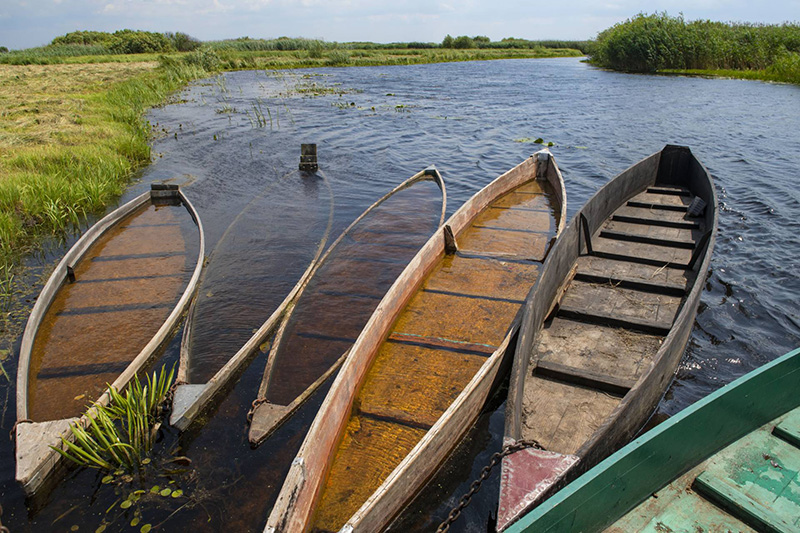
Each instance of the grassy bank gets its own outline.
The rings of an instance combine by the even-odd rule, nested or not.
[[[148,108],[159,103],[189,80],[208,73],[200,66],[184,61],[173,61],[167,68],[155,62],[10,66],[0,66],[0,212],[0,296],[4,304],[11,289],[11,281],[19,261],[43,235],[61,233],[90,213],[98,213],[121,194],[134,170],[149,162],[148,130],[142,116]]]
[[[800,25],[788,23],[778,25],[740,24],[705,21],[686,21],[682,16],[672,17],[663,12],[650,15],[640,14],[601,32],[591,53],[592,62],[599,66],[616,70],[641,73],[674,72],[776,81],[800,84]]]
[[[21,258],[45,235],[60,234],[91,213],[100,213],[123,192],[132,172],[150,161],[149,133],[142,114],[188,82],[220,69],[277,69],[334,66],[400,65],[440,62],[582,55],[579,50],[538,47],[469,49],[437,48],[426,49],[317,46],[314,41],[305,41],[305,47],[292,50],[250,49],[246,46],[206,46],[191,52],[77,55],[76,50],[103,51],[97,44],[63,44],[0,55],[0,88],[0,307],[8,303],[14,272]],[[66,50],[70,53],[58,56],[53,50]]]

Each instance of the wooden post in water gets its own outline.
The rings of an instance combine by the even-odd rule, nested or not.
[[[299,168],[301,170],[314,172],[318,170],[317,151],[316,144],[301,144],[301,154]]]

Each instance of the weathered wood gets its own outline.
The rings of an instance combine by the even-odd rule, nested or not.
[[[30,315],[22,340],[17,378],[17,420],[24,421],[30,418],[28,401],[31,358],[37,333],[48,310],[67,276],[67,268],[76,265],[96,242],[130,215],[151,201],[151,192],[146,192],[110,213],[86,232],[67,253],[57,266],[42,291]],[[192,276],[180,297],[157,331],[139,351],[135,357],[124,365],[124,370],[116,376],[109,376],[113,389],[122,390],[168,340],[185,311],[194,295],[203,264],[205,238],[202,224],[196,211],[180,189],[177,195],[197,225],[199,238],[198,256]],[[61,456],[49,449],[49,445],[60,446],[60,436],[71,438],[71,434],[67,429],[69,425],[62,420],[48,423],[47,428],[59,428],[62,432],[58,436],[47,430],[47,442],[31,435],[38,435],[27,431],[28,422],[22,422],[17,427],[17,470],[16,476],[27,493],[31,494],[40,488],[51,474],[55,474]],[[89,424],[89,417],[95,417],[95,408],[91,407],[76,422],[85,426]],[[109,402],[109,394],[107,389],[93,404],[105,405]],[[175,192],[172,187],[166,191]]]
[[[718,206],[709,174],[686,148],[669,146],[633,166],[601,188],[576,216],[553,247],[528,301],[512,371],[506,415],[506,437],[513,440],[542,437],[558,452],[576,454],[581,459],[560,482],[574,478],[624,443],[644,422],[670,382],[689,337],[713,246]],[[544,375],[556,376],[547,367],[557,363],[586,369],[585,379],[598,372],[584,365],[601,368],[600,375],[612,375],[627,354],[639,353],[622,375],[625,385],[616,390],[622,393],[632,379],[635,383],[621,400],[588,399],[588,388],[540,379],[536,367],[542,360]],[[699,196],[710,205],[697,228],[683,228],[684,213],[693,196]],[[686,243],[691,235],[702,261],[690,266],[692,251]],[[557,300],[556,329],[542,327]],[[608,220],[616,214],[629,217],[637,210],[641,213],[635,223]],[[579,384],[608,391],[607,382],[586,379]],[[671,223],[645,226],[644,218],[663,218]],[[585,324],[571,340],[566,340],[577,319]],[[699,227],[712,230],[708,242],[702,242]],[[583,234],[592,235],[589,256],[581,257],[588,239]],[[625,336],[603,339],[619,327]],[[667,291],[653,290],[658,283],[667,285]],[[508,526],[508,522],[497,525],[500,531]],[[607,275],[608,283],[595,284]],[[610,345],[619,342],[618,350]]]
[[[301,531],[307,529],[324,490],[328,499],[336,501],[336,483],[330,494],[325,487],[328,472],[345,464],[332,460],[339,442],[347,442],[356,417],[350,417],[353,404],[378,353],[392,326],[428,276],[445,257],[445,242],[444,229],[440,229],[428,242],[395,282],[360,335],[327,396],[293,464],[267,523],[266,531]],[[408,500],[452,448],[477,415],[495,379],[508,343],[516,328],[512,323],[495,352],[481,364],[468,383],[455,390],[456,398],[399,464],[389,461],[394,470],[386,477],[371,483],[365,478],[365,488],[380,480],[380,485],[367,500],[347,522],[345,530],[374,531],[380,529]],[[447,221],[461,248],[465,248],[462,233],[488,205],[536,175],[537,158],[531,158],[494,181],[474,196]],[[505,195],[500,203],[507,207],[517,202],[529,210],[542,206],[541,194]],[[547,178],[560,202],[564,200],[563,184],[555,162],[547,158]],[[474,298],[427,292],[428,298],[446,297],[474,301]],[[331,523],[338,523],[349,511],[332,515]],[[560,203],[557,218],[563,220],[565,208]],[[453,338],[448,335],[447,339],[470,341],[469,337]],[[392,328],[402,333],[419,333]],[[388,456],[385,452],[379,455],[382,461]],[[549,215],[548,211],[530,211]],[[453,292],[464,294],[469,292],[462,290]],[[443,337],[431,331],[433,337]]]
[[[635,440],[609,457],[508,528],[509,533],[534,532],[600,531],[607,527],[614,533],[649,530],[660,521],[663,529],[676,525],[672,530],[692,530],[692,521],[708,530],[718,526],[721,530],[751,531],[743,523],[696,496],[690,488],[695,478],[705,472],[721,481],[730,474],[729,487],[738,491],[736,479],[743,480],[751,489],[747,493],[758,500],[773,490],[780,492],[769,497],[772,502],[793,492],[784,489],[787,478],[797,472],[800,449],[792,451],[794,466],[784,463],[785,457],[778,449],[788,449],[770,439],[775,427],[779,427],[793,416],[799,416],[800,354],[799,348],[712,393]],[[786,506],[780,512],[784,518],[798,519],[800,513],[788,511]],[[771,462],[784,465],[788,468],[776,468]]]
[[[194,383],[190,385],[205,385],[201,393],[190,395],[195,401],[174,405],[170,416],[170,424],[182,431],[186,430],[192,423],[218,396],[220,392],[237,376],[241,370],[254,356],[258,349],[280,324],[284,314],[308,280],[327,243],[333,220],[333,198],[331,193],[330,197],[328,221],[325,233],[318,246],[314,257],[292,289],[261,325],[225,364],[205,383]],[[195,305],[189,313],[181,342],[180,361],[177,380],[184,383],[188,381],[188,372],[192,362],[190,347],[194,328]],[[328,189],[330,186],[324,173],[319,172]],[[184,385],[179,385],[178,389]]]
[[[328,282],[316,278],[325,272],[332,277],[331,283],[340,284],[352,279],[357,270],[345,268],[351,263],[347,258],[336,255],[337,251],[358,247],[368,249],[361,252],[366,255],[384,256],[385,235],[375,232],[365,232],[359,237],[359,230],[375,217],[367,218],[371,214],[380,217],[376,210],[390,200],[398,198],[398,194],[423,181],[432,181],[437,184],[441,193],[440,207],[435,213],[435,227],[442,225],[446,208],[446,190],[442,176],[434,167],[430,167],[406,180],[371,205],[344,230],[315,265],[307,281],[298,292],[292,305],[284,316],[280,328],[273,341],[252,415],[249,435],[250,445],[258,445],[276,429],[326,381],[341,365],[352,341],[344,341],[344,347],[327,342],[322,345],[309,340],[304,345],[295,326],[299,323],[304,327],[310,327],[323,336],[333,333],[339,338],[344,331],[347,336],[357,334],[376,307],[380,298],[402,268],[399,263],[394,271],[385,264],[380,266],[382,276],[377,276],[360,269],[360,279],[352,280],[360,291],[375,291],[376,298],[359,298],[359,294],[325,291],[320,289],[319,284]],[[416,224],[421,214],[417,205],[413,218],[407,212],[404,219],[394,220],[391,213],[385,214],[387,228],[402,230],[404,225]],[[336,324],[320,324],[324,317],[326,309],[337,309]],[[405,246],[403,251],[414,253],[419,246],[415,239],[406,239],[411,246]],[[296,376],[290,384],[279,378],[281,369],[289,367],[282,373]],[[324,360],[324,355],[338,351],[341,356],[331,362]],[[345,240],[353,236],[355,244],[351,245]],[[398,241],[404,238],[401,234],[392,240]],[[423,243],[427,236],[417,238]],[[317,286],[308,289],[317,280]]]

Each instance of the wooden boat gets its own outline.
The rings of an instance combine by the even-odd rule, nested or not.
[[[281,319],[308,280],[328,241],[333,219],[333,194],[324,172],[309,173],[293,171],[271,184],[248,204],[230,225],[215,247],[200,284],[200,293],[190,309],[182,340],[177,382],[169,423],[183,432],[205,411],[213,407],[258,352],[260,347],[280,324]],[[297,240],[319,235],[315,249],[299,246]],[[250,260],[245,267],[241,263],[241,256],[252,257],[254,253],[261,253],[257,260]],[[281,196],[277,202],[268,195],[276,193]],[[271,228],[284,228],[279,233]]]
[[[519,450],[503,458],[497,529],[502,530],[559,486],[583,472],[629,441],[644,424],[669,385],[688,341],[711,258],[717,223],[717,201],[710,174],[686,147],[669,146],[637,163],[602,187],[576,215],[553,248],[527,303],[510,381],[504,440],[506,445],[523,441],[540,446]]]
[[[349,226],[325,252],[284,317],[271,347],[262,381],[251,415],[249,437],[251,445],[259,445],[298,408],[339,368],[351,346],[383,296],[402,269],[444,220],[446,208],[446,188],[440,173],[432,167],[414,175],[371,205]]]
[[[606,531],[617,533],[636,531],[766,531],[795,532],[800,530],[800,493],[797,476],[800,465],[800,350],[796,349],[713,393],[638,438],[599,464],[508,528],[509,533],[533,532]]]
[[[193,206],[176,185],[153,185],[151,191],[144,193],[107,215],[87,231],[66,254],[50,276],[32,310],[22,338],[17,379],[16,476],[28,494],[37,491],[54,471],[61,458],[50,446],[60,446],[60,436],[72,437],[68,425],[75,423],[87,424],[93,410],[86,411],[87,403],[108,401],[108,384],[120,391],[146,365],[170,337],[191,300],[201,271],[204,253],[203,227]]]
[[[293,463],[266,525],[266,531],[378,531],[409,501],[474,421],[497,379],[507,346],[515,332],[525,294],[533,284],[551,241],[563,226],[565,195],[561,174],[549,152],[541,151],[487,185],[451,216],[416,255],[391,287],[350,350]]]

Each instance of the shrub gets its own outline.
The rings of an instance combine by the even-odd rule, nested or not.
[[[4,46],[0,46],[0,53],[8,53],[9,51],[9,49],[8,48]]]
[[[340,66],[348,64],[350,61],[350,56],[345,50],[335,49],[330,52],[327,57],[326,64],[330,66]]]
[[[475,43],[471,37],[465,36],[458,36],[453,42],[453,48],[460,49],[467,49],[476,48]]]
[[[115,32],[112,39],[109,44],[109,49],[115,53],[126,54],[149,53],[166,52],[175,50],[166,35],[160,33],[130,30],[126,29]]]
[[[453,37],[448,34],[449,35],[446,35],[442,42],[441,47],[444,48],[453,48],[454,44],[454,40]]]
[[[199,48],[202,44],[199,40],[185,33],[179,32],[172,33],[168,32],[164,34],[170,42],[175,50],[181,52],[186,52],[193,51]]]

